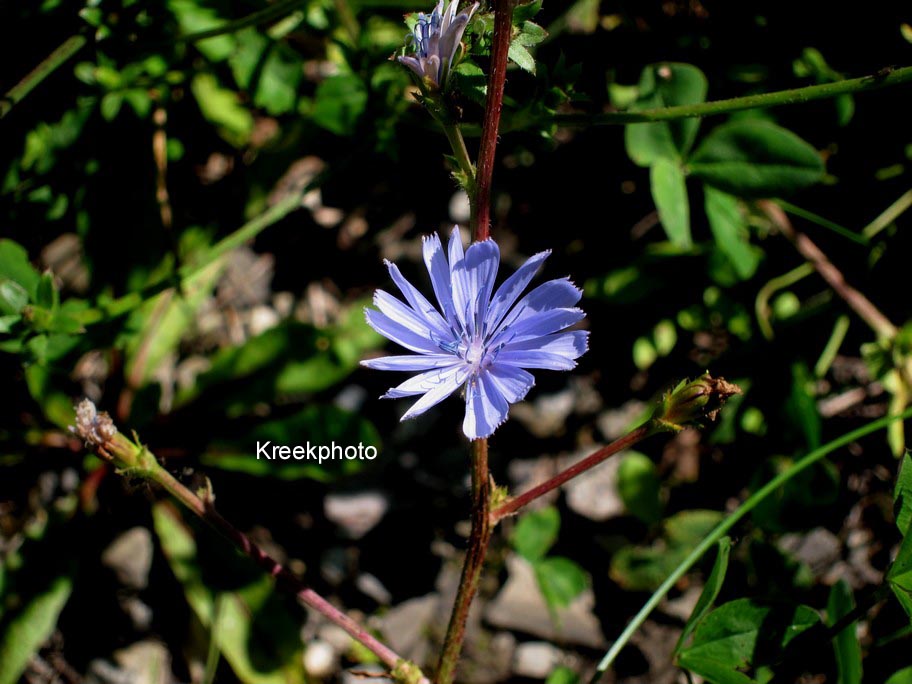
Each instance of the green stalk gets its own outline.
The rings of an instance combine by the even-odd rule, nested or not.
[[[4,117],[36,87],[46,78],[78,52],[87,42],[85,36],[77,34],[72,36],[66,40],[40,63],[19,82],[4,94],[0,102],[0,120]]]
[[[812,101],[832,98],[840,95],[866,92],[912,82],[912,66],[898,68],[887,68],[871,75],[823,84],[696,104],[634,111],[612,112],[591,115],[583,114],[556,115],[552,120],[563,126],[613,125],[635,123],[665,121],[719,115],[748,109],[800,104]]]
[[[886,428],[898,420],[906,420],[912,418],[912,408],[898,415],[885,417],[849,432],[812,451],[787,469],[775,477],[751,496],[715,528],[677,567],[653,594],[631,621],[600,662],[589,684],[596,683],[612,664],[637,630],[673,587],[692,567],[711,548],[732,528],[763,501],[791,479],[839,448],[879,430]]]

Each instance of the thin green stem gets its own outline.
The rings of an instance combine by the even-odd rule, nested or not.
[[[47,77],[77,53],[88,42],[84,35],[73,35],[67,39],[13,87],[5,93],[0,101],[0,120],[4,117],[36,87]]]
[[[819,378],[823,378],[831,366],[841,346],[844,341],[850,325],[850,318],[846,313],[838,317],[834,325],[831,335],[826,344],[814,368],[815,377]]]
[[[771,314],[771,308],[769,302],[773,294],[800,281],[814,272],[814,267],[808,263],[804,263],[788,272],[770,280],[759,290],[755,302],[755,312],[760,329],[766,339],[773,339],[774,333],[770,320]]]
[[[777,204],[788,213],[827,229],[837,234],[861,245],[868,245],[869,241],[868,237],[859,234],[824,217],[783,200],[776,200]]]
[[[912,408],[898,415],[882,418],[843,435],[812,451],[775,477],[753,494],[723,521],[712,530],[675,569],[652,595],[627,626],[599,664],[596,672],[590,681],[591,684],[596,683],[612,664],[637,630],[673,587],[693,566],[697,561],[738,523],[768,497],[790,480],[836,450],[872,433],[888,427],[898,420],[907,420],[912,418]]]
[[[341,23],[349,38],[353,44],[357,44],[360,36],[361,30],[355,14],[348,1],[349,0],[334,0],[334,7]]]
[[[912,206],[912,189],[902,195],[868,225],[862,230],[862,234],[868,239],[872,238],[895,221],[895,220]]]
[[[281,0],[275,4],[237,19],[213,28],[178,36],[174,42],[179,44],[184,43],[192,43],[222,35],[236,32],[245,28],[258,25],[276,19],[289,13],[298,6],[305,4],[305,0]]]
[[[152,297],[172,287],[181,287],[190,279],[198,274],[209,265],[230,251],[250,240],[264,230],[282,219],[301,205],[301,197],[315,184],[311,184],[302,192],[288,195],[264,212],[218,242],[199,259],[183,265],[178,271],[175,277],[153,283],[139,291],[130,293],[94,309],[84,312],[80,317],[80,322],[84,325],[89,325],[124,315],[135,309]]]
[[[798,104],[835,97],[840,95],[865,92],[912,82],[912,66],[898,68],[887,68],[871,75],[823,84],[696,104],[636,111],[614,112],[587,115],[583,114],[557,115],[551,119],[560,125],[569,126],[610,125],[664,121],[719,115],[749,109]]]
[[[471,472],[472,492],[472,527],[469,539],[469,546],[464,564],[435,679],[436,684],[450,684],[455,680],[456,669],[464,640],[466,623],[471,604],[477,592],[484,563],[493,528],[490,518],[490,508],[491,486],[488,464],[488,440],[484,438],[472,441],[472,468]]]

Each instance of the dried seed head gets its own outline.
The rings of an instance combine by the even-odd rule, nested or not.
[[[116,436],[117,430],[111,418],[107,412],[98,412],[93,402],[84,398],[75,408],[76,414],[75,426],[70,426],[70,431],[77,435],[89,445],[96,447],[104,447]]]

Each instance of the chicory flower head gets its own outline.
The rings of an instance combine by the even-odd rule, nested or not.
[[[420,12],[412,33],[409,37],[415,49],[415,55],[397,57],[399,61],[410,68],[424,83],[433,88],[443,88],[460,44],[466,26],[479,5],[475,3],[466,11],[456,13],[459,0],[451,0],[444,10],[444,0],[439,0],[435,8],[429,16]]]
[[[507,418],[510,403],[521,401],[534,384],[534,377],[526,369],[570,370],[576,366],[575,360],[587,350],[588,332],[564,330],[586,316],[582,310],[575,307],[583,292],[566,278],[550,280],[518,299],[551,251],[535,254],[495,290],[494,286],[500,259],[499,247],[490,239],[474,243],[464,252],[458,226],[450,236],[447,261],[440,239],[435,235],[424,238],[423,255],[439,307],[435,306],[404,278],[395,264],[386,261],[391,276],[408,304],[380,289],[374,295],[375,309],[365,308],[367,321],[376,331],[417,355],[391,356],[363,361],[361,365],[380,370],[414,371],[419,373],[387,392],[382,398],[398,398],[422,395],[401,418],[414,418],[464,386],[466,406],[463,431],[471,439],[489,437]]]

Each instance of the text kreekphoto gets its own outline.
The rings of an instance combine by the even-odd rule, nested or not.
[[[378,448],[372,445],[364,445],[362,441],[355,445],[343,445],[337,444],[333,441],[328,444],[316,444],[309,441],[302,445],[282,445],[274,444],[270,441],[256,442],[256,460],[300,460],[316,461],[321,464],[327,460],[350,460],[374,460],[378,455]]]

